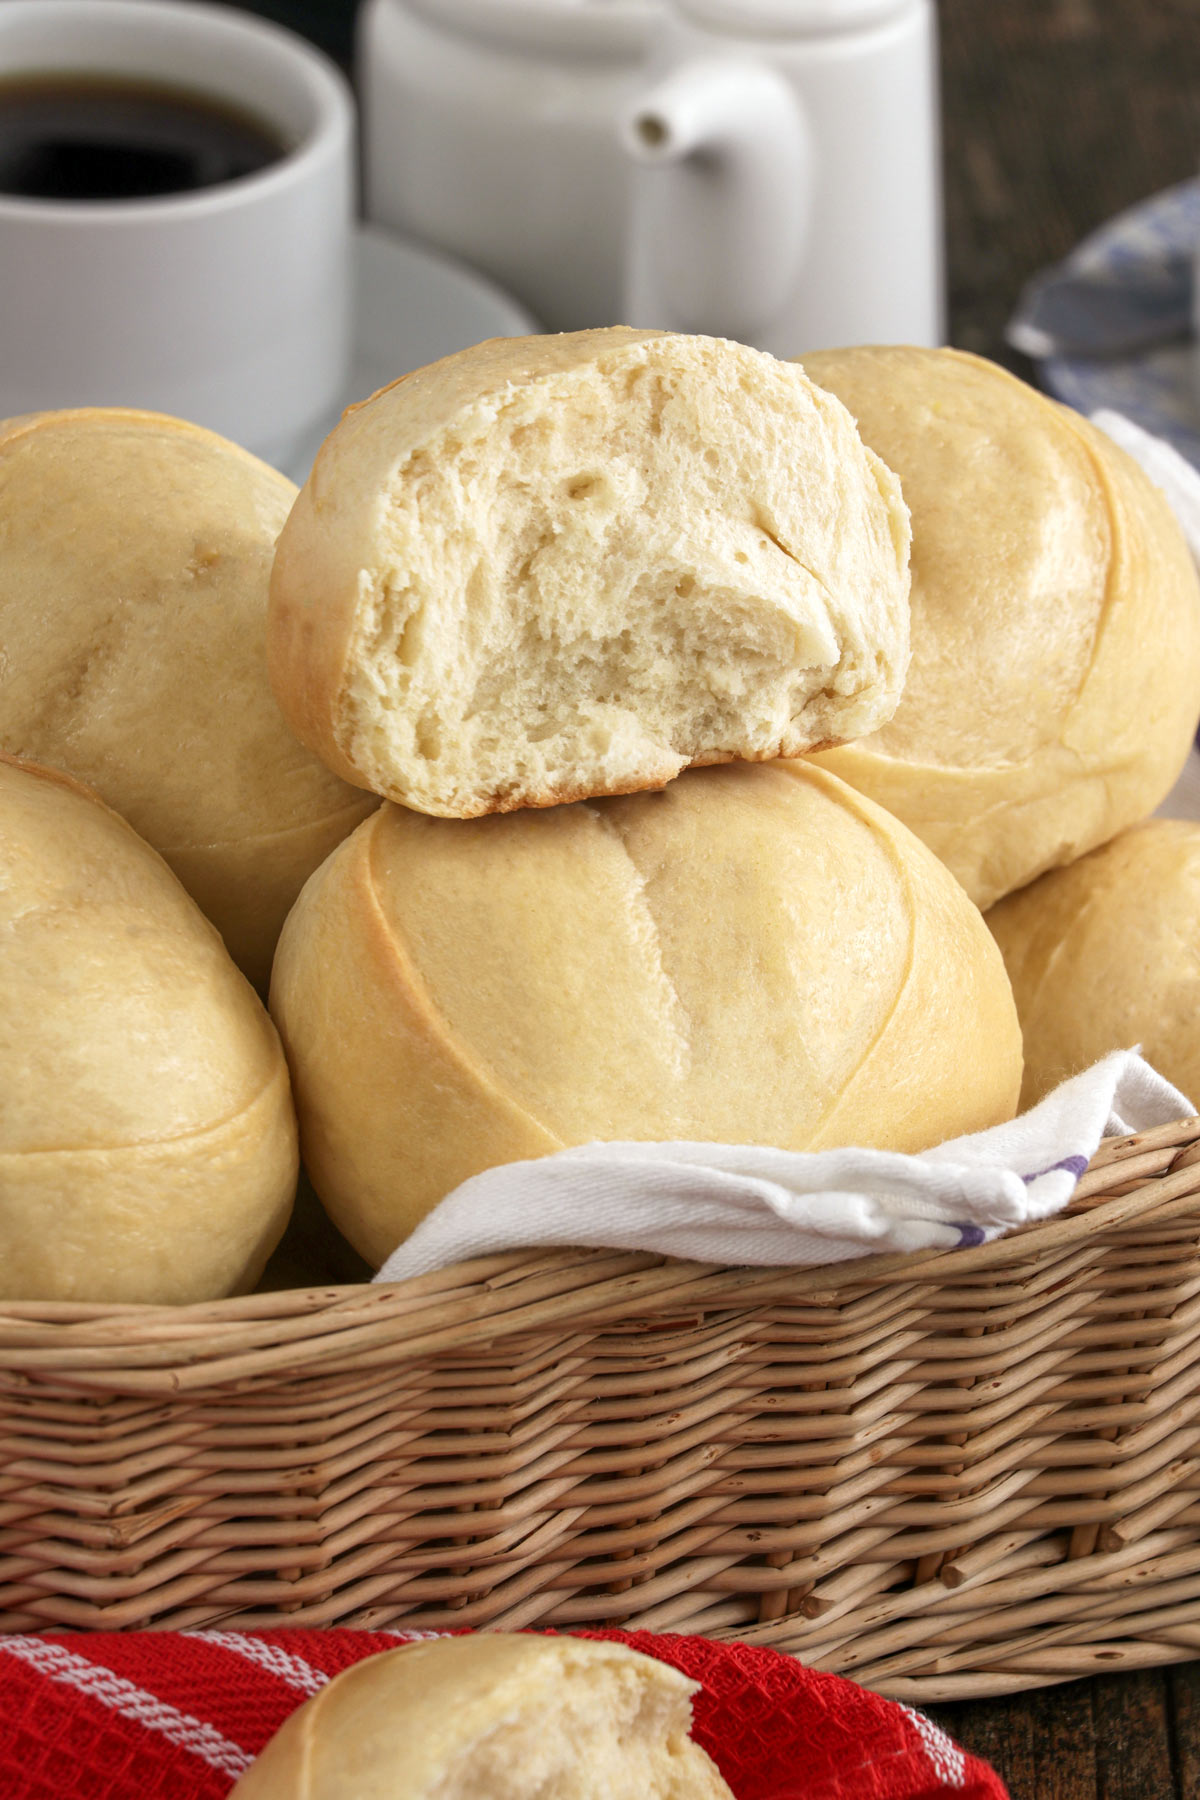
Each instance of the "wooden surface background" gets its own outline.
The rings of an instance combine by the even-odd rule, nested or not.
[[[1107,1675],[1002,1699],[924,1708],[960,1744],[991,1763],[1006,1780],[1013,1800],[1196,1800],[1200,1793],[1200,1663],[1169,1670]]]
[[[1200,169],[1200,0],[940,0],[946,225],[951,341],[1028,374],[1030,367],[1004,344],[1003,328],[1025,279],[1058,259],[1105,219]]]
[[[1003,330],[1025,278],[1066,254],[1083,235],[1117,212],[1200,168],[1200,0],[940,0],[949,320],[952,343],[998,359],[1027,377],[1030,367],[1004,344]],[[1200,1663],[1173,1670],[1110,1674],[1023,1696],[931,1709],[951,1733],[1001,1770],[1016,1800],[1196,1800],[1200,1795]],[[251,0],[253,9],[293,25],[349,65],[355,0]]]

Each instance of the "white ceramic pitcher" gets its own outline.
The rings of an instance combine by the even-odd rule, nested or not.
[[[609,324],[621,318],[632,167],[618,141],[618,119],[644,78],[645,58],[660,0],[364,0],[357,31],[356,70],[362,113],[367,216],[464,258],[504,285],[552,331]]]
[[[935,15],[932,0],[672,0],[653,38],[645,88],[622,117],[621,136],[638,173],[633,196],[623,317],[629,322],[732,337],[786,357],[811,349],[872,342],[941,343],[943,336],[943,282]]]

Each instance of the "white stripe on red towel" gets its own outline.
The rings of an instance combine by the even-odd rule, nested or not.
[[[238,1656],[280,1679],[296,1690],[310,1697],[328,1684],[330,1677],[299,1656],[245,1633],[197,1630],[184,1635],[213,1645]]]
[[[107,1669],[71,1651],[58,1642],[31,1637],[0,1637],[0,1652],[19,1659],[55,1683],[80,1691],[127,1719],[201,1758],[216,1770],[235,1779],[253,1762],[253,1757],[213,1726],[158,1699],[155,1695]]]

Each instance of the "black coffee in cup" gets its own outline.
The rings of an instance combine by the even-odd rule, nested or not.
[[[185,89],[108,75],[68,75],[47,73],[0,78],[0,195],[64,201],[124,200],[178,194],[211,187],[254,173],[281,159],[290,147],[270,125],[219,100]]]

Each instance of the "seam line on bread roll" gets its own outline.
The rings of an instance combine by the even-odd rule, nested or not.
[[[144,1150],[150,1152],[185,1144],[202,1142],[205,1138],[218,1136],[244,1121],[258,1108],[273,1097],[280,1085],[289,1086],[287,1074],[283,1068],[277,1068],[248,1103],[219,1119],[192,1130],[160,1136],[123,1140],[105,1144],[44,1146],[34,1149],[0,1151],[0,1168],[38,1157],[81,1157],[104,1156]]]
[[[631,886],[628,896],[633,916],[645,926],[636,936],[646,956],[661,1001],[660,1018],[667,1029],[673,1050],[672,1072],[680,1081],[687,1078],[693,1063],[693,1028],[691,1016],[675,981],[667,967],[662,937],[650,896],[650,882],[629,848],[628,835],[620,819],[608,810],[585,802],[584,809],[618,845],[630,870]]]
[[[1095,622],[1090,655],[1075,694],[1061,715],[1059,741],[1066,748],[1072,748],[1069,741],[1071,720],[1081,704],[1101,658],[1104,640],[1114,609],[1114,594],[1125,579],[1128,560],[1124,509],[1109,470],[1087,435],[1076,428],[1076,416],[1069,409],[1061,408],[1067,429],[1080,445],[1104,498],[1109,537],[1109,546],[1103,602]]]
[[[396,966],[391,972],[393,976],[402,975],[406,1002],[420,1018],[429,1035],[482,1091],[507,1108],[543,1138],[551,1150],[566,1148],[564,1141],[515,1097],[490,1068],[471,1056],[434,1001],[402,934],[393,924],[382,905],[374,866],[373,847],[376,826],[382,815],[381,808],[367,822],[365,853],[361,866],[363,891],[381,934],[394,952]]]
[[[320,832],[344,818],[351,818],[376,801],[376,797],[360,789],[360,799],[345,806],[269,833],[252,833],[245,836],[225,838],[213,838],[163,846],[159,853],[167,860],[174,855],[188,855],[237,848],[244,845],[265,846]]]
[[[800,767],[792,767],[786,760],[776,765],[796,780],[814,776],[826,791],[833,789],[840,804],[854,815],[861,826],[870,832],[876,845],[885,844],[888,860],[904,896],[908,928],[904,967],[885,1014],[865,1048],[856,1066],[837,1089],[823,1129],[825,1133],[847,1095],[862,1076],[896,1016],[912,982],[917,950],[916,942],[917,920],[921,910],[912,882],[910,869],[898,854],[890,830],[881,829],[878,820],[869,815],[858,792],[821,768],[799,760]]]

